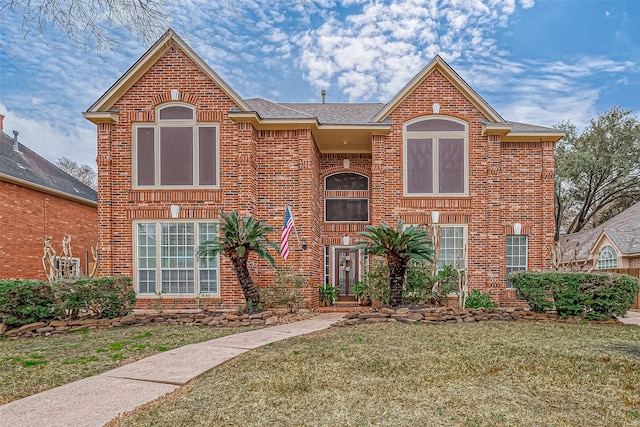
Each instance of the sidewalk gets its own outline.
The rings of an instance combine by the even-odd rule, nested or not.
[[[634,311],[629,311],[624,318],[620,317],[617,318],[623,323],[627,324],[640,325],[640,312]]]
[[[172,392],[196,377],[240,354],[264,345],[328,328],[343,317],[345,313],[325,313],[308,320],[232,335],[167,351],[123,366],[104,373],[68,384],[0,406],[0,427],[68,427],[73,426],[100,427],[121,414],[132,410]]]

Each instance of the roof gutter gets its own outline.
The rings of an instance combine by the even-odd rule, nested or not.
[[[97,207],[98,203],[95,201],[78,196],[75,196],[68,193],[57,190],[14,177],[1,173],[0,174],[0,180],[20,185],[34,190],[39,191],[56,196],[73,201],[78,202],[85,205],[93,207]]]

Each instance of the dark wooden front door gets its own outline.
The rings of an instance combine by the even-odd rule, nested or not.
[[[340,300],[350,300],[354,299],[353,292],[353,286],[357,283],[359,276],[359,255],[358,250],[351,248],[338,248],[335,250],[334,263],[334,271],[335,285],[338,287]]]

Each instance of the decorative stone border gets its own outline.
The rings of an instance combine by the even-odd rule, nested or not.
[[[577,317],[570,317],[565,319],[554,313],[536,313],[524,308],[491,308],[467,309],[461,310],[453,307],[445,306],[443,307],[413,308],[400,308],[396,309],[384,308],[367,312],[355,312],[347,313],[344,319],[337,325],[353,325],[361,322],[372,323],[389,322],[422,323],[467,322],[492,321],[522,321],[545,322],[574,323],[586,322],[590,324],[621,324],[619,320],[615,318],[602,321],[592,321]]]
[[[107,329],[129,325],[146,325],[150,324],[171,325],[222,327],[239,327],[244,326],[265,327],[289,323],[314,317],[315,313],[307,310],[301,310],[296,313],[274,310],[251,314],[242,314],[235,312],[161,313],[133,313],[123,317],[108,319],[98,319],[92,318],[55,320],[48,322],[38,322],[12,329],[0,334],[8,338],[26,338],[65,334],[72,331],[98,329]]]

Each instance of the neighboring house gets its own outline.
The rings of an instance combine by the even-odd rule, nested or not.
[[[45,236],[52,236],[52,245],[59,255],[62,250],[62,238],[70,234],[74,268],[86,274],[88,264],[93,262],[90,249],[98,241],[97,192],[74,178],[34,152],[18,141],[18,132],[14,132],[13,138],[3,132],[3,118],[0,114],[0,259],[0,279],[15,278],[46,279],[42,260]]]
[[[270,238],[278,242],[286,204],[290,204],[299,237],[291,233],[291,254],[287,261],[278,257],[276,262],[308,277],[307,306],[318,306],[318,283],[337,283],[344,300],[367,266],[368,258],[356,248],[357,234],[368,224],[390,223],[431,224],[433,211],[439,213],[440,261],[458,264],[468,272],[470,288],[499,295],[506,289],[506,271],[521,269],[541,270],[550,264],[545,247],[554,243],[554,143],[564,135],[559,130],[506,121],[438,56],[386,104],[326,103],[278,103],[260,99],[243,99],[170,29],[83,115],[97,125],[101,275],[132,274],[141,307],[152,304],[159,292],[174,307],[189,306],[200,294],[212,295],[222,307],[236,308],[245,301],[230,262],[224,256],[209,263],[194,260],[197,244],[216,236],[219,211],[234,211],[266,220],[278,230]],[[252,270],[260,286],[269,286],[273,273],[265,262],[256,261]]]
[[[562,262],[576,264],[584,269],[594,268],[594,269],[623,269],[640,268],[640,202],[636,204],[600,225],[594,228],[561,236],[559,242],[564,253]]]

